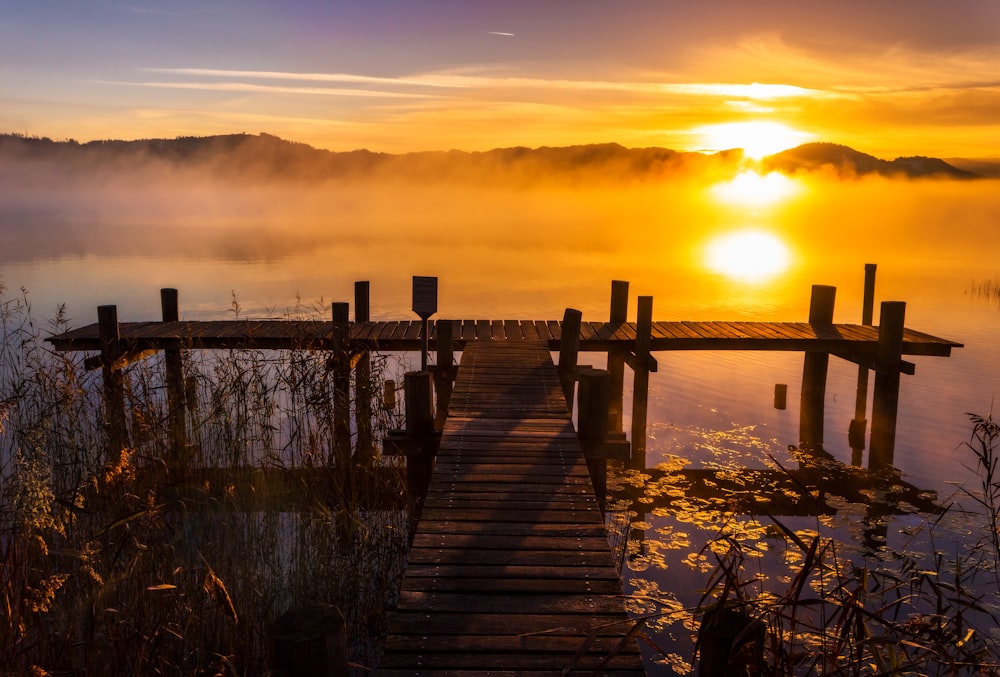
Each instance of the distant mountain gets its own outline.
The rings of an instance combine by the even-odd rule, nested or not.
[[[575,183],[647,181],[711,171],[714,176],[734,175],[752,163],[739,149],[712,154],[675,151],[657,147],[630,149],[614,143],[540,148],[512,147],[481,152],[441,151],[392,154],[360,150],[345,152],[326,151],[266,134],[242,134],[129,141],[98,141],[82,143],[8,134],[0,136],[0,160],[14,161],[23,168],[53,163],[67,172],[88,176],[96,172],[139,173],[158,170],[204,170],[219,178],[261,181],[317,181],[331,179],[393,178],[438,182],[497,182],[529,186],[541,180]],[[811,143],[761,159],[758,164],[763,169],[790,173],[832,171],[841,176],[880,175],[898,177],[928,177],[971,178],[977,175],[935,158],[911,157],[885,161],[835,143]]]
[[[886,176],[900,176],[909,178],[932,177],[945,177],[959,179],[975,178],[975,174],[958,168],[940,159],[919,156],[903,157],[890,161],[882,160],[846,146],[830,143],[809,143],[762,159],[760,164],[765,169],[789,173],[823,171],[834,171],[840,176],[861,176],[875,174]]]

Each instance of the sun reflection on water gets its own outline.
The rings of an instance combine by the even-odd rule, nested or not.
[[[802,183],[779,172],[771,172],[763,175],[752,169],[747,169],[728,181],[715,184],[709,189],[712,196],[719,202],[740,207],[766,207],[776,205],[798,194],[802,189]]]
[[[782,240],[772,233],[762,230],[751,229],[726,233],[715,238],[708,242],[705,248],[705,263],[709,269],[740,281],[753,283],[766,281],[786,271],[791,264],[791,253],[788,247]]]

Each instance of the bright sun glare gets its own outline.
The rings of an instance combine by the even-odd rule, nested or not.
[[[742,148],[747,158],[758,159],[797,146],[815,139],[814,135],[790,127],[782,123],[763,121],[749,121],[709,125],[697,128],[693,131],[700,137],[702,145],[708,150],[715,151]]]
[[[747,169],[729,181],[716,184],[711,187],[710,191],[715,198],[721,202],[738,206],[763,207],[777,203],[792,196],[801,189],[801,185],[793,179],[781,173],[773,172],[763,175],[751,169]]]
[[[788,247],[776,236],[768,232],[757,230],[746,230],[723,234],[710,241],[706,247],[706,262],[709,268],[734,279],[749,282],[760,282],[784,272],[789,266],[791,257]]]

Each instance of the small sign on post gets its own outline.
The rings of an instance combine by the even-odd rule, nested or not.
[[[429,341],[428,322],[430,316],[437,312],[437,300],[438,278],[429,276],[412,276],[412,309],[422,320],[421,335],[421,371],[427,370],[427,358]]]

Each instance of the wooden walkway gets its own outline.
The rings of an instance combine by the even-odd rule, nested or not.
[[[527,342],[479,341],[465,345],[434,472],[410,553],[398,607],[390,622],[390,635],[379,675],[556,675],[569,674],[644,675],[636,640],[627,636],[631,625],[624,607],[622,591],[587,468],[549,352],[548,340]]]
[[[819,325],[802,322],[718,322],[661,321],[652,323],[650,350],[655,351],[688,350],[766,350],[839,353],[875,354],[878,343],[878,327],[844,324]],[[251,320],[223,321],[124,322],[119,325],[121,340],[128,352],[168,348],[249,349],[331,348],[334,324],[329,321]],[[544,342],[553,350],[558,348],[562,332],[560,321],[552,320],[453,320],[453,337],[458,349],[471,342]],[[385,350],[420,350],[421,321],[382,321],[350,324],[350,341],[360,347]],[[636,341],[636,323],[582,322],[580,332],[580,351],[598,351],[631,347]],[[949,356],[952,348],[961,344],[906,328],[903,339],[903,355]],[[48,338],[58,351],[97,351],[101,349],[97,323]],[[430,346],[435,348],[436,322],[430,322]]]

